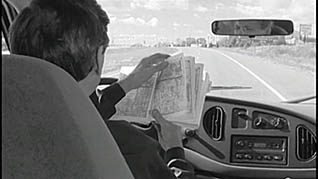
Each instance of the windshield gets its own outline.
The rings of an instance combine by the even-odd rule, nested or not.
[[[144,57],[158,52],[172,54],[178,52],[182,52],[186,55],[194,56],[197,62],[204,64],[204,69],[209,75],[212,82],[212,86],[208,95],[256,101],[263,101],[276,102],[292,100],[312,96],[316,93],[316,81],[315,77],[316,67],[316,0],[230,0],[226,1],[214,0],[97,0],[110,17],[109,31],[110,45],[106,52],[103,73],[103,77],[118,77],[122,66],[134,66]],[[294,24],[294,34],[286,36],[261,36],[253,38],[238,36],[219,36],[211,33],[211,22],[220,19],[243,19],[245,18],[263,18],[292,20]],[[7,52],[7,48],[3,45],[2,50]]]

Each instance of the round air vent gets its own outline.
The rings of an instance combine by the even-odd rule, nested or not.
[[[214,140],[218,141],[222,140],[224,133],[224,126],[225,114],[223,108],[219,107],[220,106],[216,106],[209,109],[209,110],[205,112],[203,119],[203,126],[208,135]]]

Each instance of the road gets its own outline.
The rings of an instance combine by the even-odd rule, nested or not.
[[[276,102],[289,100],[316,95],[316,82],[315,73],[309,71],[305,71],[297,68],[281,64],[275,63],[273,61],[265,60],[260,58],[222,50],[203,48],[178,48],[186,55],[196,56],[196,62],[203,63],[212,80],[213,86],[245,86],[252,87],[252,89],[226,90],[215,90],[210,92],[209,95],[228,97],[239,99],[244,99],[244,100]]]

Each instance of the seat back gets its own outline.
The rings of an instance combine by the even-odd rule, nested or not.
[[[98,179],[106,178],[113,179],[131,179],[133,177],[110,132],[97,111],[87,96],[82,92],[77,83],[70,75],[60,68],[52,64],[40,59],[25,56],[15,55],[2,55],[2,92],[2,178],[44,179],[62,178],[69,179],[73,178]]]

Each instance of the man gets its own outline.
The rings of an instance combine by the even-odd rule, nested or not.
[[[125,79],[111,86],[103,91],[103,95],[99,98],[95,95],[94,91],[99,83],[104,60],[104,54],[109,42],[107,35],[107,26],[109,22],[108,16],[94,0],[33,0],[30,5],[22,11],[12,25],[10,35],[10,44],[13,54],[27,55],[37,57],[53,63],[61,67],[76,79],[83,90],[92,100],[111,131],[135,178],[175,178],[176,176],[187,177],[187,171],[191,177],[191,165],[184,161],[184,152],[182,148],[181,135],[178,131],[179,127],[165,120],[157,110],[153,111],[153,116],[160,125],[160,131],[158,138],[161,145],[156,141],[135,128],[125,121],[108,121],[107,119],[113,115],[115,111],[115,105],[127,92],[138,87],[152,76],[156,72],[161,70],[167,66],[167,62],[163,61],[169,56],[164,54],[157,54],[144,58],[132,73]],[[176,169],[172,173],[165,163],[168,163],[169,167]],[[161,146],[167,151],[162,159],[162,155],[163,150]],[[182,174],[182,170],[186,171]]]

